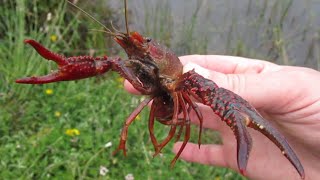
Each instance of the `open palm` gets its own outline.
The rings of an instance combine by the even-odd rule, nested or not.
[[[285,66],[281,66],[268,62],[237,57],[223,56],[207,56],[193,55],[179,58],[185,65],[184,72],[195,69],[198,73],[215,82],[220,86],[230,90],[241,96],[251,104],[284,135],[299,158],[305,170],[306,179],[314,179],[320,176],[319,172],[320,166],[320,92],[320,81],[320,72],[306,68]],[[204,119],[203,127],[219,131],[221,133],[223,144],[219,145],[214,144],[204,145],[199,149],[197,144],[189,143],[181,154],[181,158],[187,161],[231,168],[238,171],[236,154],[237,144],[233,133],[230,128],[223,123],[218,116],[215,115],[210,108],[200,104]],[[253,179],[300,179],[299,175],[289,161],[282,155],[280,150],[268,139],[262,134],[250,128],[250,133],[253,139],[253,146],[249,159],[246,176]],[[174,151],[176,154],[182,143],[177,142],[174,147]],[[196,125],[198,122],[195,114],[191,114],[191,118]],[[134,92],[131,86],[126,85],[127,89],[132,92]]]

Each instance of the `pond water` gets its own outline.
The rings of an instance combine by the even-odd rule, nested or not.
[[[237,55],[265,59],[282,64],[299,65],[319,69],[320,59],[320,0],[262,0],[258,1],[250,0],[192,0],[188,1],[182,0],[176,0],[172,1],[168,0],[161,1],[153,0],[130,0],[128,3],[130,28],[146,34],[151,37],[161,40],[170,41],[166,42],[179,55],[200,53],[211,54],[218,54]],[[123,13],[124,6],[122,1],[112,0],[110,4],[113,8],[121,10],[119,14]]]

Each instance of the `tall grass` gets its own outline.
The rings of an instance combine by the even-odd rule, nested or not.
[[[267,60],[280,64],[305,66],[317,69],[318,58],[314,55],[313,50],[319,43],[317,36],[320,27],[316,17],[319,17],[319,10],[311,7],[317,3],[313,1],[304,1],[290,0],[278,1],[274,0],[254,1],[244,1],[228,0],[226,1],[210,1],[209,7],[214,9],[210,13],[210,20],[204,19],[199,19],[203,24],[200,28],[207,28],[210,39],[207,52],[211,54],[218,54],[235,55]]]
[[[172,45],[173,30],[174,26],[173,21],[172,11],[168,0],[162,1],[156,1],[153,6],[149,4],[153,4],[149,2],[145,0],[144,0],[144,18],[145,16],[144,25],[141,21],[143,31],[151,37],[162,42],[162,43],[168,47],[171,47]],[[140,24],[137,19],[136,23]]]
[[[207,34],[199,34],[197,30],[197,27],[201,27],[198,20],[199,14],[202,10],[203,11],[207,4],[207,1],[198,1],[200,0],[196,1],[196,6],[194,11],[191,16],[191,20],[184,20],[183,24],[179,30],[180,33],[176,36],[178,36],[178,41],[175,45],[176,53],[180,55],[184,55],[194,53],[202,54],[206,54],[207,52],[208,39],[209,39]]]

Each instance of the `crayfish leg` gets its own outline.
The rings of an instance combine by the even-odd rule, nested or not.
[[[190,129],[191,131],[190,124],[190,119],[188,122],[187,120],[185,124],[186,128],[185,131],[185,135],[184,140],[178,152],[174,158],[171,162],[171,163],[170,167],[173,168],[177,160],[180,156],[182,152],[187,144],[190,138]]]
[[[175,142],[179,141],[184,128],[183,124],[182,126],[181,124],[178,132],[176,136]]]
[[[178,93],[175,93],[173,94],[174,110],[173,114],[172,119],[173,117],[172,122],[170,129],[170,130],[167,137],[158,145],[158,149],[157,150],[153,156],[154,157],[160,153],[163,148],[167,145],[174,136],[176,131],[176,127],[178,123],[179,105],[179,99]]]
[[[191,106],[188,107],[188,111],[186,108],[186,104],[184,99],[181,92],[180,94],[179,92],[179,103],[180,103],[183,115],[183,118],[178,120],[182,121],[181,122],[181,123],[177,136],[176,134],[176,138],[175,142],[179,141],[180,138],[183,131],[184,126],[186,122],[186,121],[190,121],[189,116],[188,116],[191,109]]]
[[[156,138],[154,134],[154,128],[155,116],[156,104],[154,101],[151,106],[151,110],[150,111],[148,124],[150,137],[156,153],[157,151],[158,153],[158,144]]]
[[[197,116],[200,123],[199,125],[199,129],[198,144],[200,150],[201,142],[203,122],[203,117],[201,112],[200,109],[197,104],[193,102],[187,93],[183,92],[182,95],[184,99],[189,105],[189,107],[193,107],[192,108],[196,113]]]
[[[147,98],[139,104],[137,108],[133,111],[127,119],[125,123],[121,133],[120,142],[118,147],[113,153],[114,156],[118,151],[122,150],[124,155],[125,157],[126,155],[126,150],[125,146],[127,138],[128,133],[128,129],[131,123],[136,119],[137,115],[141,112],[144,107],[148,105],[148,103],[153,99],[151,98]]]
[[[183,124],[182,122],[181,128],[178,135],[180,139],[181,132],[183,128],[183,126],[186,126],[185,131],[184,141],[183,142],[178,152],[174,158],[171,162],[171,168],[173,168],[173,167],[187,144],[190,138],[190,119],[186,108],[186,104],[182,95],[183,94],[179,94],[179,102],[180,102],[183,114],[183,120],[182,118]]]

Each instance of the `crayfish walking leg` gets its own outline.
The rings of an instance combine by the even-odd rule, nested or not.
[[[187,144],[190,138],[190,120],[188,112],[186,108],[187,107],[185,102],[181,93],[178,94],[178,99],[182,109],[183,116],[182,121],[183,121],[181,125],[181,131],[183,128],[183,126],[186,126],[185,131],[185,135],[184,140],[178,152],[174,158],[171,162],[171,167],[172,169],[174,165],[177,160],[181,154],[183,150]],[[178,136],[180,136],[180,133],[182,132],[179,132]]]
[[[161,152],[161,151],[174,136],[178,125],[180,128],[177,135],[177,140],[179,139],[185,127],[185,130],[183,143],[179,150],[177,154],[171,162],[171,167],[173,167],[177,159],[178,159],[190,138],[190,122],[189,113],[191,109],[194,109],[198,117],[200,122],[200,127],[199,136],[201,139],[201,130],[203,119],[202,121],[202,116],[196,104],[192,102],[189,96],[180,91],[173,93],[173,114],[171,120],[156,119],[161,123],[165,125],[170,125],[170,130],[166,138],[159,144],[154,136],[153,128],[154,122],[154,111],[159,102],[155,100],[152,105],[149,120],[149,129],[151,140],[155,148],[155,152],[154,157]],[[178,118],[179,112],[182,112],[183,116],[182,118]],[[201,142],[199,141],[199,147]]]
[[[174,136],[176,131],[176,127],[178,123],[179,105],[178,95],[179,94],[175,93],[173,95],[174,108],[173,113],[172,120],[169,121],[170,125],[171,125],[170,130],[167,137],[159,144],[158,143],[156,148],[155,146],[156,151],[154,155],[152,156],[155,156],[159,154],[161,152],[162,148],[166,146],[166,144],[170,142],[170,141]],[[153,131],[151,135],[151,131],[150,134],[151,136],[153,133]],[[150,127],[149,125],[149,129],[150,131]],[[153,130],[153,127],[152,128]]]
[[[144,107],[148,105],[148,104],[152,99],[153,98],[148,98],[141,102],[140,104],[130,115],[125,122],[124,126],[121,133],[119,146],[118,147],[113,153],[114,154],[116,154],[119,150],[123,150],[124,156],[126,156],[126,150],[125,145],[127,138],[128,133],[128,129],[130,125],[135,119],[140,112],[141,112]]]

